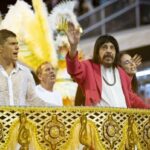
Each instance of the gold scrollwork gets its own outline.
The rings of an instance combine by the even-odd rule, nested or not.
[[[3,140],[3,126],[1,122],[0,123],[0,141]]]
[[[29,150],[30,138],[30,133],[29,129],[27,129],[26,125],[27,119],[25,114],[23,113],[21,114],[20,115],[20,123],[19,132],[18,139],[18,143],[21,145],[20,150]]]
[[[65,136],[65,129],[64,124],[57,119],[57,115],[53,115],[51,119],[52,120],[50,120],[45,124],[44,129],[44,137],[47,142],[51,145],[51,149],[54,150],[56,149],[57,144],[61,142]]]
[[[88,135],[87,118],[85,115],[82,115],[80,119],[81,127],[79,134],[79,139],[81,144],[85,145],[84,149],[87,150],[91,148],[91,136]]]
[[[125,146],[126,148],[126,150],[135,150],[136,144],[138,141],[137,134],[135,130],[134,124],[135,122],[134,123],[134,118],[132,114],[130,117],[129,115],[128,122],[127,137],[127,141]]]
[[[117,141],[119,133],[119,127],[117,123],[112,117],[112,115],[109,115],[107,119],[104,123],[103,126],[103,130],[104,138],[109,142],[111,150],[112,148],[113,150],[116,141]]]
[[[74,150],[83,149],[84,146],[87,149],[92,146],[93,150],[114,150],[112,149],[119,150],[131,150],[130,147],[134,147],[136,145],[135,149],[142,150],[149,150],[150,146],[150,111],[148,110],[112,108],[82,107],[63,107],[59,108],[43,107],[32,108],[22,107],[10,107],[0,107],[0,127],[1,131],[0,135],[2,140],[0,140],[0,150],[13,150],[20,149],[17,147],[22,147],[22,149],[47,150],[52,150],[51,142],[54,148],[56,144],[55,150]],[[53,120],[51,114],[57,114],[58,119],[56,119],[56,115]],[[63,125],[58,126],[60,121]],[[18,114],[20,114],[20,118],[19,120]],[[46,119],[47,116],[51,117]],[[22,114],[23,111],[26,114]],[[64,128],[64,124],[65,126],[65,131]],[[112,143],[112,146],[109,144]],[[119,137],[116,136],[119,135]]]
[[[79,135],[79,139],[80,143],[84,146],[83,149],[84,150],[104,150],[104,148],[102,144],[98,135],[98,132],[95,122],[92,121],[88,119],[86,115],[84,114],[82,115],[81,115],[80,119],[80,123],[81,127],[80,125]]]
[[[145,123],[143,133],[144,138],[143,138],[145,142],[146,143],[148,148],[150,148],[150,117],[149,120]]]

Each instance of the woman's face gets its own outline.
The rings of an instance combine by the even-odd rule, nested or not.
[[[122,67],[126,72],[129,76],[132,76],[136,73],[137,69],[135,63],[133,61],[131,56],[127,54],[123,54],[120,59],[120,63]]]

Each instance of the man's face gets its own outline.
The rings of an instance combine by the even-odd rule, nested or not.
[[[41,69],[41,73],[39,77],[40,81],[44,83],[54,84],[56,79],[56,76],[55,71],[51,64],[49,63],[42,65]]]
[[[134,62],[133,61],[131,56],[127,54],[125,54],[121,57],[120,62],[122,67],[126,72],[127,74],[132,76],[133,75],[136,73],[136,66]]]
[[[0,51],[2,58],[8,62],[16,62],[18,58],[18,54],[19,50],[18,43],[16,37],[8,37],[4,43],[0,45]]]
[[[116,51],[114,45],[110,42],[106,43],[105,43],[100,47],[99,51],[99,55],[100,63],[104,65],[106,67],[111,67],[113,65],[116,53]]]

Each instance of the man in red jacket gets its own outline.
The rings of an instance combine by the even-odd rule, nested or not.
[[[145,104],[144,104],[143,100],[134,93],[132,92],[131,87],[131,81],[129,77],[125,72],[124,70],[117,66],[117,56],[119,52],[119,48],[118,43],[115,38],[109,35],[104,35],[99,37],[96,41],[94,48],[93,59],[91,60],[87,60],[80,62],[78,58],[77,46],[80,39],[80,32],[76,29],[72,23],[68,23],[68,29],[66,32],[70,45],[70,50],[66,56],[67,66],[68,73],[72,76],[79,85],[81,88],[85,96],[85,105],[88,106],[114,107],[133,108],[150,108],[150,107]]]

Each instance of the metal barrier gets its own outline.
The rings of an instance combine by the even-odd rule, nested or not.
[[[142,26],[140,25],[145,24],[144,19],[145,18],[147,18],[147,23],[150,23],[149,19],[150,21],[150,1],[146,0],[129,0],[123,1],[115,0],[111,0],[98,7],[78,18],[78,20],[83,28],[84,34],[83,32],[82,38],[86,38],[97,35],[113,32],[130,28]],[[145,10],[142,8],[146,8]]]

